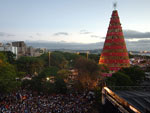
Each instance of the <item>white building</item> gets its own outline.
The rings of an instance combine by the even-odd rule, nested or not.
[[[18,52],[18,48],[17,47],[13,47],[12,44],[8,43],[0,47],[0,51],[10,51],[17,56],[16,57],[17,59]]]
[[[0,51],[4,51],[4,47],[2,47],[4,46],[0,47]]]

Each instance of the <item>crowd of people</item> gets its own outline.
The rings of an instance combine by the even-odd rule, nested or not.
[[[47,95],[40,93],[42,94],[37,94],[33,92],[24,90],[22,90],[15,93],[8,95],[4,97],[0,97],[0,111],[3,113],[91,113],[93,102],[94,104],[94,95],[91,93],[77,93],[61,94],[57,94]]]

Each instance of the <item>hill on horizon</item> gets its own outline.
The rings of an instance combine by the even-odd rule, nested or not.
[[[35,48],[40,48],[55,49],[63,49],[78,50],[91,50],[98,49],[102,49],[103,47],[104,42],[100,42],[87,44],[79,43],[75,43],[59,42],[41,41],[26,41],[24,42],[28,45],[26,46],[33,46]],[[150,47],[148,43],[150,42],[141,41],[133,42],[126,41],[127,50],[130,51],[150,51]]]

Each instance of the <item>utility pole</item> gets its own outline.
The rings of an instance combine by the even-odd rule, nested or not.
[[[88,52],[87,50],[87,60],[88,58],[89,50]]]
[[[49,60],[49,68],[50,66],[50,56],[51,52],[49,50],[48,54]]]

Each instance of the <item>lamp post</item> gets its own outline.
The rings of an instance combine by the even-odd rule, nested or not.
[[[88,58],[89,50],[88,52],[87,50],[87,60]]]
[[[78,55],[81,53],[79,52],[75,53]]]
[[[48,53],[49,59],[49,68],[50,66],[50,52],[51,54],[50,50]]]

